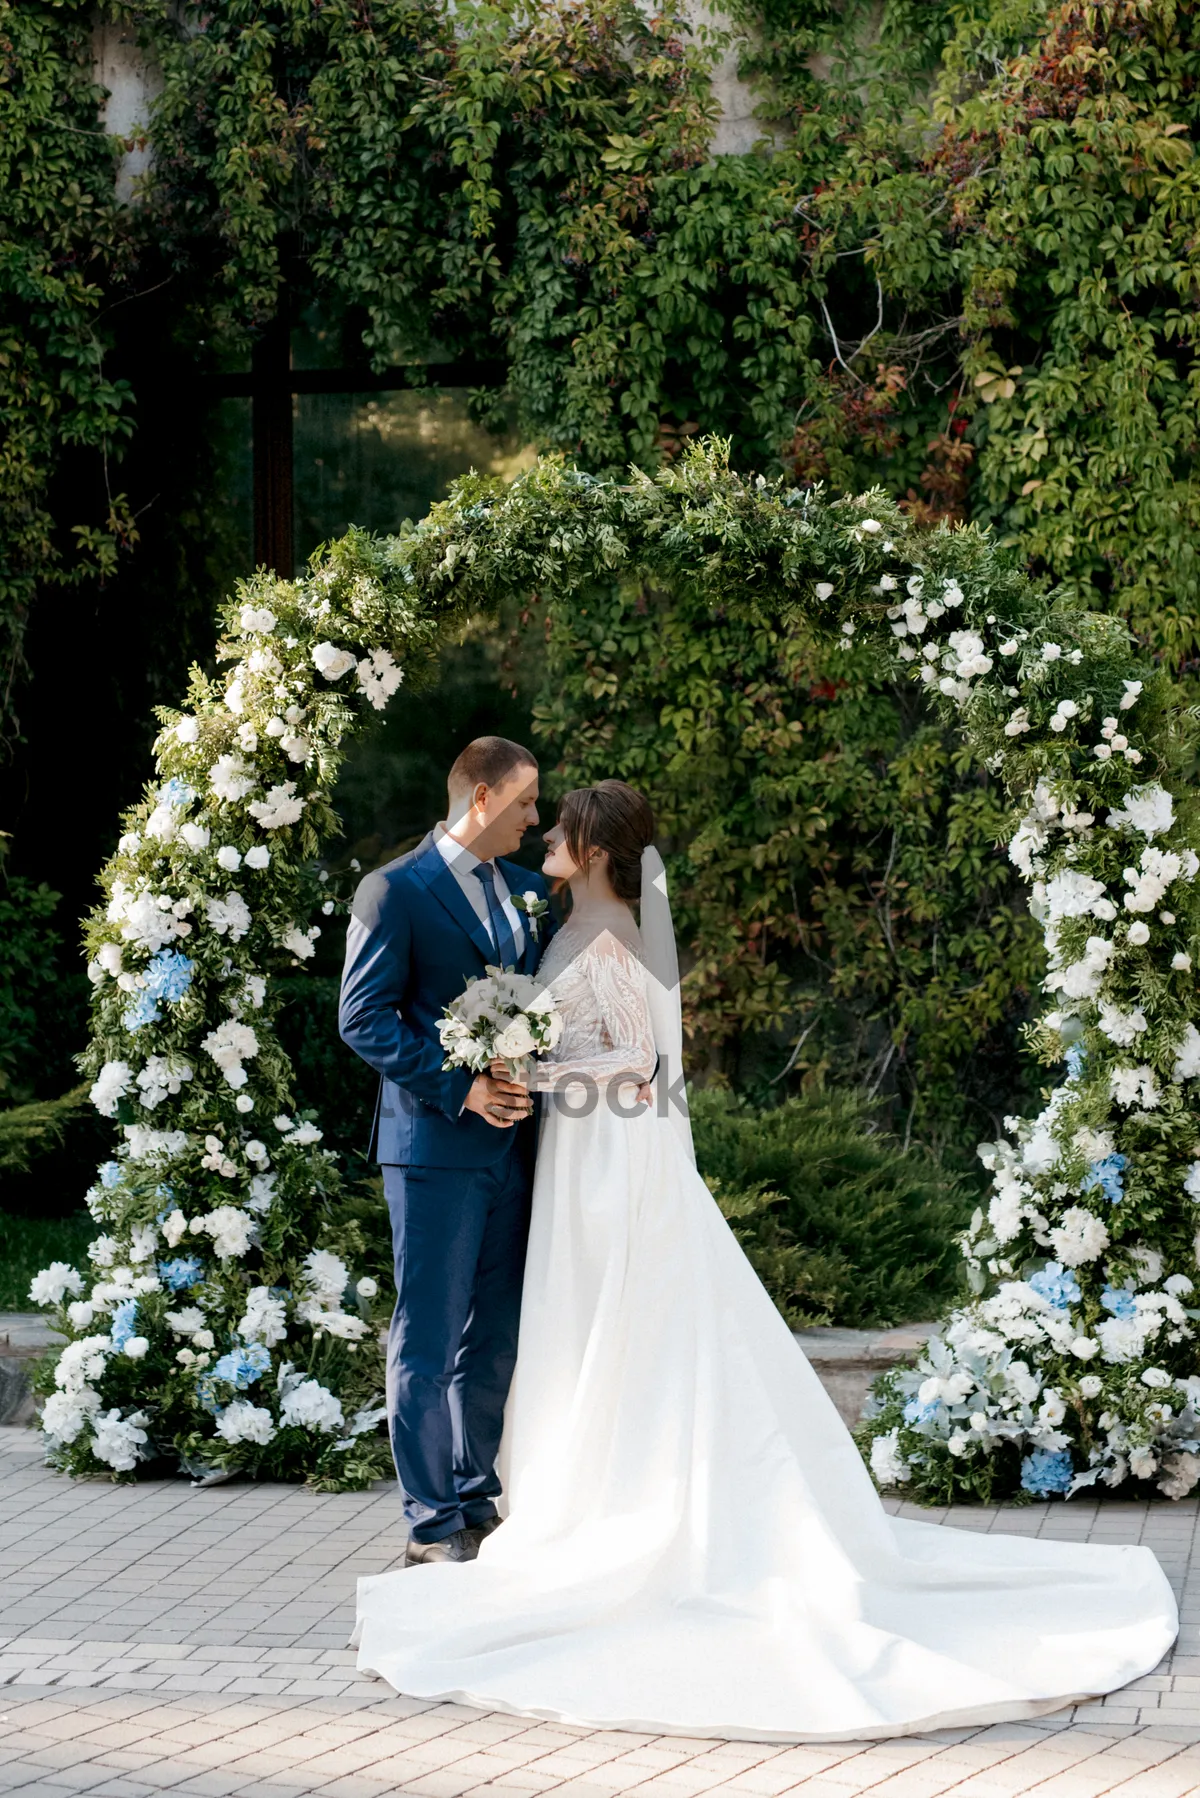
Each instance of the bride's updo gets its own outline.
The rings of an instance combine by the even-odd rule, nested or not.
[[[567,850],[577,867],[584,868],[592,851],[598,849],[608,853],[610,881],[619,899],[633,905],[641,896],[641,853],[654,840],[655,822],[651,806],[641,794],[619,780],[610,779],[566,793],[559,803],[557,818],[563,829]]]

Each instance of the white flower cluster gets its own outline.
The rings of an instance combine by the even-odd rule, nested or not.
[[[221,1070],[228,1085],[236,1090],[246,1085],[248,1078],[244,1063],[255,1058],[259,1052],[259,1043],[254,1029],[235,1018],[230,1018],[205,1037],[201,1046]]]
[[[348,1314],[342,1309],[342,1299],[350,1280],[349,1270],[344,1262],[330,1251],[315,1249],[306,1256],[304,1264],[304,1295],[296,1305],[296,1314],[299,1320],[310,1325],[317,1336],[323,1334],[355,1344],[368,1334],[368,1325],[362,1318]]]

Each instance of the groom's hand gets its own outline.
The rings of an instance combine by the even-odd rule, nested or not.
[[[532,1113],[532,1102],[526,1088],[504,1076],[480,1074],[475,1077],[464,1104],[464,1111],[474,1112],[495,1128],[510,1128]]]

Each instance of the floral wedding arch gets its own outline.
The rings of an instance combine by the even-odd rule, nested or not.
[[[304,960],[337,903],[326,895],[314,858],[336,828],[330,797],[346,739],[454,623],[510,594],[557,592],[628,571],[695,588],[778,629],[801,616],[847,639],[869,635],[896,670],[919,680],[1004,780],[1020,817],[1010,848],[1046,933],[1049,1005],[1030,1038],[1043,1062],[1067,1065],[1042,1114],[981,1151],[996,1183],[962,1240],[972,1299],[946,1322],[917,1370],[888,1377],[862,1439],[878,1482],[937,1497],[1016,1484],[1041,1494],[1134,1477],[1179,1496],[1200,1476],[1200,1395],[1193,1300],[1200,1240],[1200,1034],[1195,1025],[1197,810],[1186,779],[1194,734],[1164,675],[1142,664],[1120,624],[1039,591],[977,530],[918,531],[881,492],[841,500],[730,471],[723,445],[709,441],[657,476],[611,483],[545,459],[505,490],[471,475],[415,529],[381,540],[352,530],[291,583],[260,573],[223,609],[216,678],[194,672],[185,710],[160,714],[155,778],[128,816],[86,936],[95,998],[88,1064],[93,1104],[117,1126],[118,1145],[87,1197],[98,1228],[86,1272],[58,1263],[36,1276],[32,1293],[66,1334],[41,1422],[54,1460],[71,1471],[128,1474],[152,1459],[350,1486],[382,1467],[374,1282],[353,1277],[352,1233],[338,1232],[338,1172],[314,1122],[296,1118],[288,1063],[273,1028],[279,1002],[271,976]]]

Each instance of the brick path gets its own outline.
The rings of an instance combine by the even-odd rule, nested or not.
[[[235,1484],[198,1491],[180,1481],[128,1486],[68,1481],[45,1470],[31,1432],[0,1429],[0,1791],[133,1798],[166,1790],[206,1798],[383,1798],[530,1798],[551,1791],[575,1798],[699,1798],[699,1794],[762,1798],[799,1790],[805,1797],[1008,1798],[1035,1792],[1042,1798],[1181,1798],[1200,1789],[1200,1514],[1196,1505],[1065,1505],[954,1511],[954,1526],[1152,1545],[1182,1597],[1183,1631],[1172,1658],[1134,1689],[1037,1723],[951,1731],[881,1743],[786,1747],[638,1735],[541,1724],[398,1697],[356,1673],[347,1648],[356,1576],[394,1566],[403,1546],[398,1507],[391,1491],[320,1497],[289,1487]]]

